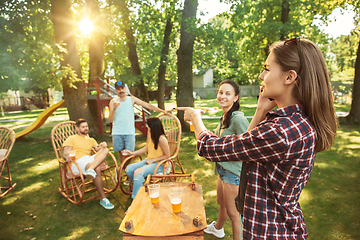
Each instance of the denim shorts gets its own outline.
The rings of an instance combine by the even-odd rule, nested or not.
[[[232,173],[226,170],[218,164],[216,164],[217,171],[221,180],[226,183],[235,185],[239,185],[240,180],[239,177]]]
[[[116,152],[121,151],[125,149],[132,151],[136,150],[135,149],[135,135],[114,135],[112,136],[113,144],[113,151]]]

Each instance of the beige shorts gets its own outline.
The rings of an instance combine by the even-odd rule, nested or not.
[[[76,160],[76,162],[79,166],[82,172],[82,174],[85,170],[86,165],[89,163],[93,162],[95,157],[95,155],[90,156],[88,155],[81,157],[80,159]],[[73,173],[79,173],[79,171],[76,165],[77,164],[72,164],[71,169]]]

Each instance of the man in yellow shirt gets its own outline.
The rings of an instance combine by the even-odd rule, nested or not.
[[[75,127],[77,134],[67,138],[63,144],[64,150],[64,159],[71,164],[71,170],[75,173],[80,173],[76,165],[77,164],[72,164],[73,161],[71,160],[70,153],[72,150],[76,151],[75,161],[79,166],[83,174],[84,175],[93,179],[94,184],[100,196],[100,204],[106,209],[113,209],[114,205],[107,199],[103,189],[103,184],[101,176],[101,170],[99,165],[104,161],[109,152],[106,142],[101,142],[99,145],[94,138],[89,137],[88,133],[89,129],[88,125],[85,119],[78,119],[76,122]],[[90,156],[91,152],[93,148],[98,152],[95,154]]]

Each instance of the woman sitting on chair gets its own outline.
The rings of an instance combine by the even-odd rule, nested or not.
[[[147,153],[147,158],[139,162],[134,163],[128,166],[125,171],[128,177],[133,181],[133,185],[132,198],[134,199],[137,193],[142,186],[148,174],[153,174],[158,162],[166,159],[170,157],[170,152],[167,139],[161,122],[159,118],[153,117],[147,118],[147,125],[148,129],[146,146],[136,151],[124,150],[122,152],[123,154],[134,155],[141,155]],[[163,172],[163,164],[158,168],[157,173]]]

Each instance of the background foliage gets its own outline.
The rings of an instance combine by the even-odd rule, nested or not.
[[[338,86],[351,83],[354,75],[354,66],[356,54],[356,43],[360,40],[355,29],[350,36],[343,36],[333,39],[322,32],[314,22],[314,18],[326,21],[328,16],[335,7],[348,7],[357,13],[360,10],[356,1],[326,1],[317,3],[305,0],[265,0],[257,1],[245,0],[240,2],[228,0],[228,4],[232,4],[231,12],[218,15],[205,24],[200,24],[200,19],[189,29],[196,34],[193,62],[194,72],[200,73],[209,68],[213,68],[215,84],[229,78],[241,84],[257,84],[263,63],[268,53],[269,44],[280,39],[289,38],[299,35],[312,40],[320,46],[326,57],[333,80],[339,82]],[[9,0],[0,2],[0,77],[2,82],[0,91],[5,92],[9,89],[15,90],[22,89],[44,92],[48,88],[61,88],[60,79],[72,69],[59,69],[60,51],[65,51],[55,43],[51,20],[50,1]],[[166,19],[170,16],[174,24],[171,36],[170,48],[167,64],[166,79],[167,85],[176,86],[177,59],[176,54],[179,44],[182,1],[168,0],[149,0],[145,1],[127,0],[130,11],[130,19],[136,40],[138,56],[145,85],[148,90],[156,90],[158,70]],[[119,0],[102,0],[97,2],[101,10],[101,17],[104,23],[101,30],[105,37],[104,55],[106,74],[116,79],[121,76],[133,87],[139,79],[133,77],[129,60],[125,33],[119,9]],[[83,80],[87,81],[89,68],[88,42],[91,35],[84,36],[77,26],[76,33],[81,60]],[[76,27],[82,19],[87,17],[86,0],[74,0],[72,6]],[[288,13],[287,18],[283,18],[284,11]],[[339,87],[340,91],[349,91]]]

